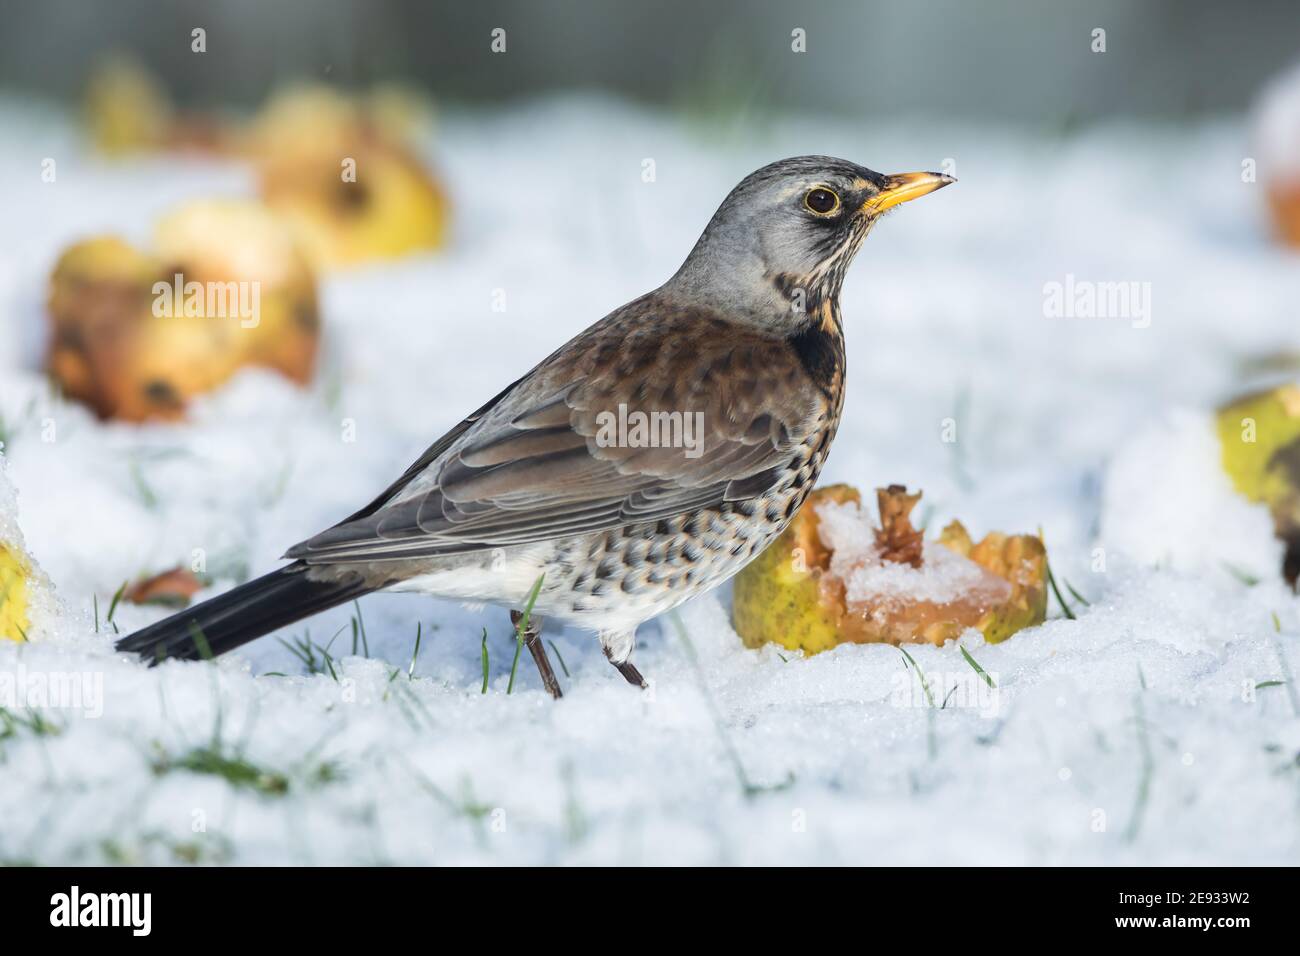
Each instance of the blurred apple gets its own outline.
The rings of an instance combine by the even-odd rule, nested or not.
[[[102,152],[116,155],[165,147],[173,117],[172,108],[167,96],[154,78],[136,60],[120,57],[102,63],[91,75],[87,90],[85,110],[92,141]]]
[[[390,94],[382,109],[367,110],[357,103],[323,88],[304,88],[277,96],[257,119],[246,148],[259,168],[262,195],[268,205],[291,224],[314,262],[330,267],[392,257],[443,246],[447,235],[449,208],[445,193],[406,144],[398,130],[419,114],[415,107]]]
[[[27,641],[31,628],[28,606],[28,580],[30,573],[30,566],[22,552],[7,544],[0,543],[0,639]]]
[[[99,65],[91,74],[85,100],[86,119],[92,141],[101,152],[114,156],[121,156],[144,152],[173,151],[225,154],[236,146],[236,129],[225,118],[209,113],[187,113],[176,110],[161,83],[136,60],[119,55]]]
[[[68,396],[90,405],[101,417],[135,421],[180,419],[190,399],[227,381],[239,368],[251,364],[273,368],[304,385],[312,379],[318,349],[319,323],[315,276],[290,231],[259,203],[241,200],[215,200],[185,204],[158,222],[154,253],[145,253],[112,236],[78,242],[63,253],[51,276],[49,372]]]
[[[153,281],[161,274],[158,262],[117,237],[107,236],[81,241],[68,248],[57,261],[50,280],[49,310],[50,334],[47,355],[47,368],[66,396],[90,405],[101,417],[114,417],[118,412],[116,400],[110,396],[120,363],[133,349],[138,327],[149,313]]]
[[[0,453],[0,641],[9,640],[24,642],[38,637],[38,630],[48,622],[50,612],[55,610],[58,603],[51,584],[35,560],[26,551],[18,520],[16,495],[8,477],[5,458]]]
[[[155,246],[174,289],[178,273],[188,283],[195,280],[208,290],[225,286],[224,304],[205,301],[205,312],[220,311],[213,322],[234,337],[238,364],[251,363],[276,369],[300,384],[309,384],[314,373],[320,330],[315,276],[302,247],[286,224],[258,202],[238,200],[213,200],[188,203],[162,218],[155,229]]]
[[[250,122],[232,122],[212,114],[185,115],[175,110],[158,82],[134,60],[115,59],[93,73],[87,96],[87,115],[92,137],[103,151],[114,154],[148,151],[195,150],[245,160],[256,166],[262,200],[289,224],[314,266],[332,267],[394,257],[442,247],[448,234],[449,204],[444,190],[416,153],[413,143],[428,136],[433,110],[426,96],[396,85],[381,85],[365,94],[347,95],[322,85],[293,86],[274,95]]]
[[[1300,63],[1296,63],[1266,84],[1256,101],[1252,115],[1252,156],[1243,161],[1243,178],[1248,182],[1258,181],[1263,187],[1267,204],[1279,237],[1288,245],[1300,248]]]
[[[1251,501],[1268,505],[1277,536],[1286,546],[1282,575],[1294,587],[1300,575],[1300,384],[1291,383],[1238,398],[1221,406],[1216,415],[1216,425],[1221,445],[1223,466],[1237,492]]]

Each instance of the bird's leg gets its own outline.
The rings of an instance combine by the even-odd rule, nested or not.
[[[649,685],[634,665],[629,661],[621,662],[614,665],[629,683],[642,689],[647,689]]]
[[[606,656],[627,682],[642,689],[647,689],[649,685],[634,665],[628,659],[621,662],[615,660],[611,653],[610,649],[606,646],[605,651]]]
[[[523,628],[522,635],[524,645],[529,651],[536,665],[545,688],[554,699],[560,699],[563,695],[557,679],[553,671],[544,645],[540,638],[542,620],[534,615],[529,618],[527,626]],[[518,634],[523,616],[522,612],[511,610],[512,623]]]

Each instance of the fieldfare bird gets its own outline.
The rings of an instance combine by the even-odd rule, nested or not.
[[[336,525],[287,550],[288,565],[137,632],[116,645],[152,661],[220,654],[311,614],[377,590],[410,591],[515,609],[534,599],[524,638],[552,695],[560,693],[538,636],[539,619],[548,617],[596,632],[608,658],[632,684],[645,685],[630,659],[637,625],[730,578],[780,534],[813,488],[837,430],[844,398],[845,350],[838,297],[846,270],[870,228],[888,209],[952,183],[952,177],[930,172],[884,175],[840,159],[812,155],[778,161],[749,175],[725,198],[681,268],[664,285],[615,310],[565,344],[446,433],[374,500]]]

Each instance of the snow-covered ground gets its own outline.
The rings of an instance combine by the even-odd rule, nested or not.
[[[748,135],[599,100],[566,99],[488,115],[445,116],[429,149],[455,196],[455,242],[445,253],[334,276],[323,287],[328,360],[317,387],[306,394],[266,373],[249,372],[197,405],[184,426],[107,425],[51,397],[39,369],[45,279],[60,248],[78,236],[108,230],[147,240],[155,216],[185,197],[248,192],[244,171],[171,159],[112,166],[89,157],[70,123],[19,103],[0,104],[0,412],[22,531],[63,603],[27,645],[0,646],[0,672],[85,672],[103,700],[0,732],[0,862],[1039,863],[1292,863],[1300,861],[1300,715],[1289,670],[1300,669],[1300,602],[1276,578],[1278,552],[1266,514],[1231,496],[1205,410],[1251,383],[1251,359],[1297,348],[1300,259],[1268,240],[1259,185],[1242,182],[1243,125],[1093,128],[1066,135],[943,121],[772,120]],[[325,614],[283,635],[333,643],[334,673],[313,674],[273,636],[216,665],[172,663],[153,670],[112,654],[105,608],[122,581],[177,565],[201,547],[221,584],[275,567],[281,550],[366,501],[446,428],[576,331],[671,274],[727,190],[749,170],[783,155],[834,153],[886,172],[949,167],[959,185],[901,209],[870,236],[844,288],[850,394],[824,480],[923,487],[933,529],[956,515],[974,532],[1044,530],[1055,572],[1092,602],[997,646],[962,640],[998,688],[981,685],[955,646],[909,650],[947,707],[931,709],[897,648],[849,645],[813,658],[745,649],[730,628],[726,590],[703,597],[641,631],[635,662],[655,683],[647,694],[628,687],[583,633],[549,633],[568,671],[560,704],[546,697],[526,656],[513,694],[505,693],[514,643],[506,615],[409,596],[373,596],[361,602],[370,658],[350,656],[352,607]],[[1137,282],[1150,307],[1116,318],[1048,317],[1048,283]],[[115,623],[125,633],[161,615],[160,609],[119,606]],[[57,160],[57,182],[41,183],[43,158]],[[489,689],[481,694],[483,646],[490,657]]]

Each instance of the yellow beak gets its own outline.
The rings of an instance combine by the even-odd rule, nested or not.
[[[921,197],[956,181],[954,177],[932,172],[915,172],[885,176],[886,187],[864,203],[863,211],[873,214],[879,214],[897,205]]]

